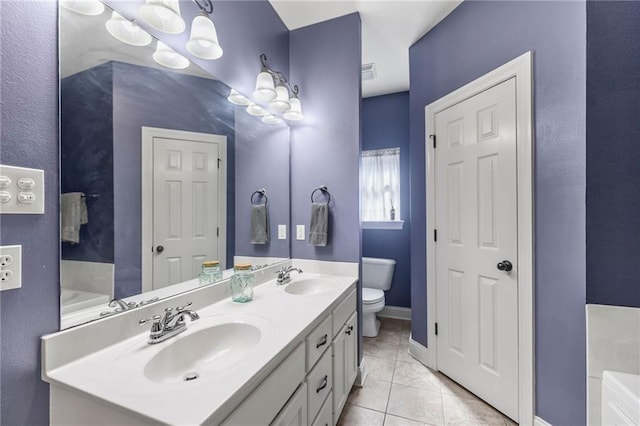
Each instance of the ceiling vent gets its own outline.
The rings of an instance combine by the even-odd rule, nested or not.
[[[376,66],[375,63],[368,63],[370,64],[366,64],[362,65],[361,69],[362,73],[362,81],[371,80],[376,78],[377,76]]]

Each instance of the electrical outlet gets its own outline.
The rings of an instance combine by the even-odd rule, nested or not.
[[[21,287],[21,259],[22,255],[21,250],[22,249],[21,245],[15,245],[11,246],[0,246],[0,291],[13,289]]]
[[[285,225],[278,225],[278,239],[283,240],[287,238],[287,226]]]
[[[305,225],[297,225],[296,228],[296,239],[299,240],[305,240]]]

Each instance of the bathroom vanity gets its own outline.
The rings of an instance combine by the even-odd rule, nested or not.
[[[240,304],[230,301],[227,280],[156,304],[43,337],[43,379],[51,384],[51,424],[109,424],[186,424],[237,425],[260,424],[295,425],[335,425],[357,375],[357,336],[356,291],[357,271],[352,275],[332,275],[307,272],[294,277],[289,284],[277,285],[273,271],[283,264],[257,272],[258,283],[252,303]],[[186,331],[161,343],[148,345],[149,326],[139,327],[138,321],[190,301],[201,318],[188,324]]]

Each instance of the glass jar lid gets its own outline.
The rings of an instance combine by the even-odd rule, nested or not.
[[[237,263],[239,264],[235,264],[234,269],[239,270],[251,270],[251,264],[247,263]]]

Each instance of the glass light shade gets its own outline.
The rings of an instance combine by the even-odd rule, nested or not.
[[[192,23],[190,37],[186,45],[187,50],[193,55],[206,60],[214,60],[220,58],[223,54],[223,50],[219,44],[215,26],[211,19],[204,13],[199,13],[194,19]]]
[[[153,55],[153,59],[159,64],[166,67],[174,69],[183,69],[188,67],[190,63],[188,59],[176,52],[172,49],[163,43],[158,40],[156,50]]]
[[[304,117],[302,113],[301,104],[300,100],[296,96],[292,96],[289,100],[290,105],[291,109],[283,114],[284,118],[290,121],[301,121]]]
[[[261,121],[267,124],[277,124],[282,123],[282,119],[279,118],[279,117],[269,114],[262,117]]]
[[[250,104],[251,102],[248,98],[238,92],[234,89],[231,89],[229,96],[227,97],[228,101],[235,105],[246,106]]]
[[[277,95],[276,98],[271,101],[269,105],[272,110],[279,112],[283,112],[288,111],[291,107],[289,101],[289,93],[286,87],[282,86],[283,85],[278,85],[275,89]]]
[[[140,9],[140,14],[144,21],[154,28],[160,31],[171,34],[178,34],[183,32],[186,25],[180,13],[179,0],[146,0],[144,4]]]
[[[258,105],[254,103],[249,103],[251,104],[247,107],[247,111],[250,115],[257,116],[263,116],[267,114],[265,110],[261,107]]]
[[[256,82],[255,90],[253,93],[254,98],[260,101],[270,101],[276,97],[276,92],[274,88],[274,83],[271,74],[265,71],[263,71],[258,74]]]
[[[114,11],[111,18],[106,23],[106,27],[109,33],[115,38],[124,43],[135,46],[145,46],[151,43],[152,39],[151,35],[142,29],[135,23],[128,20]]]
[[[67,9],[80,14],[92,16],[98,15],[102,14],[105,8],[103,3],[98,0],[61,0],[60,4]]]

